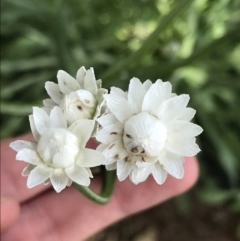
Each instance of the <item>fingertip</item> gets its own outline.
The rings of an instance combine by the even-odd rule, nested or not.
[[[196,157],[185,157],[184,168],[184,173],[185,173],[183,178],[179,180],[172,177],[168,177],[168,179],[166,185],[172,186],[172,190],[174,190],[174,196],[176,196],[184,193],[190,189],[194,186],[198,179],[199,173],[199,166]]]
[[[18,218],[20,213],[20,206],[16,199],[12,197],[6,196],[2,196],[1,199],[1,233],[5,231],[13,225]]]
[[[196,157],[186,157],[185,160],[184,167],[185,171],[185,175],[183,179],[183,180],[185,184],[185,189],[187,190],[194,186],[198,179],[199,175],[199,165]]]

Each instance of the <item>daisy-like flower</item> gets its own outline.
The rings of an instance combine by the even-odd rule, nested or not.
[[[27,186],[31,188],[42,183],[46,183],[51,182],[56,192],[62,191],[66,186],[70,186],[73,181],[80,185],[86,186],[90,186],[90,178],[92,174],[89,168],[103,164],[104,159],[103,155],[99,152],[95,150],[85,148],[86,143],[90,137],[95,124],[93,120],[79,120],[75,122],[69,127],[67,129],[67,123],[61,109],[56,106],[51,111],[49,116],[43,109],[36,107],[33,108],[33,114],[29,117],[31,129],[37,142],[33,142],[20,140],[11,143],[9,146],[17,152],[16,159],[30,164],[22,171],[22,176],[28,176],[27,182]]]
[[[158,80],[153,84],[149,79],[142,84],[138,78],[132,78],[127,93],[118,88],[112,87],[110,93],[106,97],[107,106],[109,110],[107,114],[99,118],[98,121],[102,127],[96,137],[98,141],[103,142],[99,146],[97,150],[102,151],[106,159],[104,164],[108,170],[117,169],[117,175],[120,182],[129,176],[132,182],[136,184],[145,180],[151,173],[158,184],[164,183],[167,177],[167,173],[179,179],[183,177],[184,173],[183,164],[183,156],[195,156],[200,150],[196,142],[196,136],[202,132],[202,128],[195,124],[189,122],[195,114],[195,110],[187,107],[190,97],[185,94],[180,95],[172,94],[172,87],[170,83]]]
[[[43,101],[44,106],[50,109],[57,105],[62,109],[66,119],[67,119],[67,124],[70,125],[77,120],[82,119],[92,119],[94,120],[102,114],[105,110],[104,103],[105,103],[104,96],[108,90],[101,88],[101,80],[96,81],[94,73],[93,68],[86,70],[85,67],[81,67],[77,72],[76,79],[71,76],[63,70],[59,70],[57,75],[58,83],[50,82],[46,82],[45,87],[47,92],[51,99],[47,99]]]

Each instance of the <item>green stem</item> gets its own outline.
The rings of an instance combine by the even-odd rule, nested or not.
[[[116,172],[114,171],[107,171],[105,168],[104,171],[103,184],[101,192],[101,196],[105,197],[109,197],[108,198],[112,195],[115,184],[116,178]]]
[[[134,63],[135,65],[145,54],[145,53],[154,48],[154,46],[156,43],[159,35],[171,22],[187,5],[190,1],[191,0],[183,0],[181,1],[177,1],[177,3],[170,13],[165,16],[161,18],[156,28],[152,34],[146,39],[140,49],[130,55],[128,58],[121,61],[116,64],[111,68],[104,74],[103,73],[102,79],[108,79],[126,67],[127,67]]]
[[[74,183],[74,185],[84,196],[93,201],[99,204],[104,204],[108,203],[113,192],[114,187],[115,185],[116,175],[115,171],[108,171],[104,170],[103,177],[103,181],[102,188],[100,194],[98,194],[93,191],[89,188],[84,186],[79,185],[76,183]]]

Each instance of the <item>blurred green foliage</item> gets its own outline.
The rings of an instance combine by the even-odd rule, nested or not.
[[[202,126],[205,130],[198,140],[202,150],[200,156],[201,175],[197,191],[198,196],[204,201],[214,205],[227,205],[232,211],[240,211],[240,137],[240,19],[240,0],[220,0],[216,1],[208,0],[131,0],[99,1],[87,0],[81,1],[39,0],[2,0],[1,5],[1,110],[2,117],[1,126],[1,137],[5,138],[29,131],[27,116],[31,111],[31,105],[41,105],[41,100],[47,97],[44,87],[45,81],[56,81],[57,70],[63,69],[74,75],[80,66],[94,67],[97,78],[102,78],[105,88],[114,85],[126,89],[129,81],[134,75],[143,81],[149,78],[154,81],[159,78],[171,81],[176,93],[189,93],[191,97],[190,105],[197,110],[195,122]],[[188,202],[186,198],[179,198],[177,203],[183,207]]]

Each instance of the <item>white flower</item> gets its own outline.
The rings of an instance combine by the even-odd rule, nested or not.
[[[104,155],[106,159],[105,164],[108,170],[117,169],[117,175],[120,181],[125,180],[128,175],[132,182],[136,184],[145,180],[151,173],[158,184],[164,183],[168,173],[176,178],[182,178],[184,174],[183,165],[183,157],[196,155],[200,150],[196,142],[195,136],[199,135],[202,131],[201,127],[195,124],[189,122],[195,114],[195,110],[187,107],[190,97],[184,94],[177,96],[172,93],[172,87],[170,83],[158,80],[153,85],[149,79],[142,84],[137,78],[133,78],[130,82],[128,92],[124,92],[118,88],[112,87],[110,93],[106,98],[109,113],[99,118],[98,121],[102,127],[96,137],[102,143],[98,148]]]
[[[44,106],[50,109],[57,105],[62,109],[65,116],[67,120],[67,124],[70,125],[75,121],[81,119],[92,119],[94,120],[102,114],[105,110],[104,106],[105,102],[104,97],[108,90],[101,88],[101,80],[96,81],[94,73],[93,68],[87,70],[82,66],[78,71],[75,79],[63,70],[59,70],[57,76],[58,80],[58,84],[51,82],[46,82],[45,87],[47,92],[51,99],[47,99],[43,101]]]
[[[43,109],[36,107],[33,108],[33,114],[29,118],[32,131],[37,142],[23,141],[19,140],[11,143],[10,147],[18,152],[16,156],[16,160],[24,161],[30,164],[23,170],[23,176],[28,176],[27,185],[30,189],[31,188],[42,183],[48,183],[50,180],[54,189],[58,192],[62,191],[66,186],[70,186],[73,181],[80,185],[89,186],[92,174],[89,168],[103,164],[104,158],[100,152],[90,149],[86,149],[85,146],[91,135],[94,125],[94,120],[79,120],[75,122],[67,129],[67,124],[61,109],[56,106],[51,111],[49,116]]]

